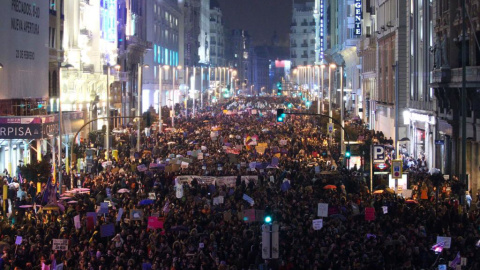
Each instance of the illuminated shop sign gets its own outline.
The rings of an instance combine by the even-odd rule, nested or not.
[[[116,36],[116,0],[101,0],[101,5],[102,9],[101,14],[101,19],[102,39],[103,39],[110,42],[115,42]]]
[[[320,27],[319,25],[320,31],[320,56],[319,54],[320,60],[324,59],[324,0],[320,0]]]
[[[362,33],[361,21],[362,19],[362,1],[360,0],[355,0],[355,5],[354,3],[355,11],[355,21],[354,34],[357,35],[361,35]]]

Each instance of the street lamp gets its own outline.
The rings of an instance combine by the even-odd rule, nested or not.
[[[162,77],[163,73],[163,69],[168,70],[169,66],[168,65],[161,67],[163,66],[159,65],[159,85],[158,100],[158,104],[159,122],[159,131],[157,132],[161,133],[162,131],[163,124],[162,119],[162,103],[163,99],[162,92],[162,87],[163,79]]]
[[[172,68],[172,113],[171,111],[172,117],[172,130],[174,127],[174,121],[175,113],[174,109],[175,99],[175,81],[176,69],[180,70],[183,68],[180,66],[175,67],[177,68],[173,67]]]
[[[326,63],[324,59],[323,58],[320,64],[321,76],[321,93],[322,99],[324,98],[324,69],[326,65]],[[322,108],[321,109],[322,113],[324,110],[324,104],[323,100],[322,100],[321,105]],[[320,87],[319,88],[320,90]]]
[[[62,84],[60,82],[58,104],[59,112],[59,135],[58,146],[59,150],[58,163],[58,181],[60,190],[59,191],[60,195],[62,192],[62,140],[62,126],[63,118],[61,106],[61,86]],[[60,61],[58,64],[59,70],[59,81],[61,81],[62,75],[62,69],[64,68],[68,68],[66,69],[73,67],[71,64],[65,63],[63,66]],[[54,148],[54,144],[52,144],[52,148]]]
[[[331,87],[332,89],[331,78],[331,70],[336,68],[336,64],[335,63],[331,63],[329,66],[329,96],[329,123],[332,123],[332,117],[333,113],[332,106],[332,94]],[[332,143],[332,134],[329,135],[330,147]]]
[[[109,156],[110,148],[110,86],[109,82],[110,72],[110,68],[113,67],[109,64],[107,64],[107,98],[106,115],[107,119],[106,126],[106,157],[107,161],[110,160],[110,154]],[[119,71],[121,67],[118,64],[114,66],[115,70]]]
[[[3,65],[4,64],[0,63],[0,69],[3,69]]]
[[[137,152],[141,151],[140,150],[140,123],[140,119],[142,111],[141,105],[142,105],[141,99],[142,95],[143,75],[142,74],[143,68],[149,68],[149,65],[144,65],[138,64],[138,87],[137,92],[138,90],[137,97],[137,108],[137,122]]]

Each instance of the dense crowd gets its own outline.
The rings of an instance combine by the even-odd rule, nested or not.
[[[223,269],[436,269],[441,262],[454,260],[458,254],[467,259],[465,269],[480,269],[480,250],[478,246],[480,223],[480,213],[475,206],[468,210],[450,196],[444,196],[437,202],[429,193],[427,199],[407,200],[389,193],[371,194],[363,177],[354,177],[351,171],[343,168],[332,155],[322,156],[318,146],[328,139],[317,128],[315,121],[306,117],[292,116],[284,123],[276,123],[273,104],[250,108],[244,103],[234,106],[242,109],[233,113],[215,109],[200,112],[192,119],[176,119],[176,129],[141,137],[141,151],[133,150],[136,141],[134,129],[121,134],[117,143],[118,157],[109,164],[99,155],[90,171],[81,167],[74,182],[82,188],[58,198],[58,208],[35,208],[45,197],[36,193],[32,179],[12,179],[10,185],[15,192],[9,193],[11,212],[1,220],[0,248],[4,250],[0,262],[0,269],[82,269]],[[262,210],[270,214],[279,226],[279,260],[262,260],[261,226],[264,217],[254,221],[246,219],[245,212],[250,209]],[[328,217],[323,217],[323,228],[315,230],[311,223],[318,218],[318,203],[328,203]],[[430,249],[437,243],[437,236],[451,237],[451,246],[437,254]],[[68,239],[68,251],[52,250],[53,239]],[[365,208],[375,208],[375,219],[366,221]],[[416,185],[428,184],[427,175],[414,176]],[[230,180],[209,182],[204,179],[221,179],[228,175]],[[102,213],[101,202],[108,202],[108,210]],[[245,200],[244,193],[253,199],[253,204]],[[180,181],[182,175],[191,176],[188,181]],[[149,224],[152,218],[159,227]],[[97,212],[94,219],[87,213]],[[113,231],[105,229],[113,223]]]

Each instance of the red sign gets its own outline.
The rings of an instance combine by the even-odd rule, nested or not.
[[[365,220],[367,221],[371,221],[375,220],[375,209],[372,207],[366,207],[365,210]]]

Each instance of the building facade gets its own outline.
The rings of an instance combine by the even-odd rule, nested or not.
[[[222,66],[227,66],[225,55],[225,29],[223,15],[217,1],[211,0],[210,13],[210,41],[209,45],[210,51],[210,65],[215,67]]]
[[[480,25],[478,21],[480,2],[476,0],[467,2],[466,9],[466,49],[466,98],[465,102],[466,112],[466,135],[462,134],[462,112],[462,102],[461,98],[462,84],[462,46],[463,36],[462,31],[463,25],[461,1],[457,2],[436,0],[431,5],[434,38],[431,44],[433,56],[433,71],[430,85],[433,89],[437,104],[436,109],[436,150],[437,166],[445,174],[459,176],[462,168],[461,155],[462,155],[461,144],[462,138],[466,137],[467,144],[466,151],[466,169],[468,180],[467,190],[472,191],[474,195],[479,188],[480,166],[479,154],[480,110],[480,100],[478,92],[480,85],[480,49],[476,40],[479,33]]]
[[[314,19],[314,1],[303,3],[295,3],[293,7],[291,27],[290,28],[290,56],[293,66],[303,66],[315,64],[316,49],[315,44],[316,23]]]
[[[144,63],[150,67],[143,71],[142,109],[142,111],[145,111],[152,107],[158,112],[158,105],[161,100],[163,107],[172,88],[173,71],[183,63],[183,56],[180,51],[180,38],[182,35],[182,26],[183,16],[180,8],[176,0],[155,0],[147,2],[147,25],[150,25],[147,29],[147,41],[152,44],[153,50],[148,50],[145,54]],[[160,100],[159,95],[159,83],[161,70],[162,96]],[[181,72],[176,71],[175,77],[177,81]],[[168,65],[169,69],[163,68]]]

